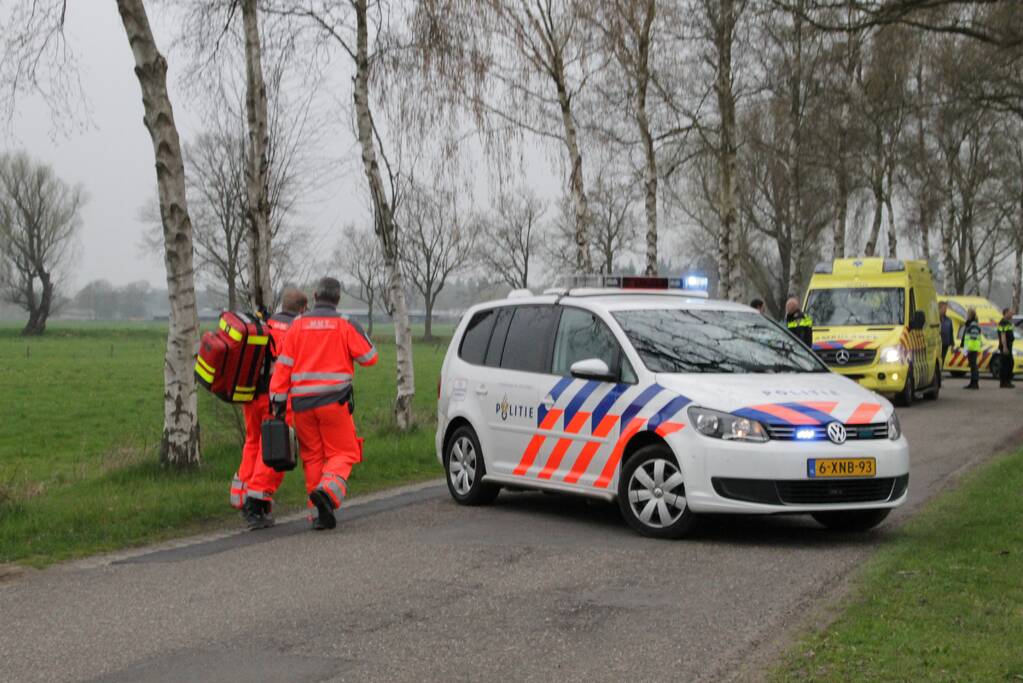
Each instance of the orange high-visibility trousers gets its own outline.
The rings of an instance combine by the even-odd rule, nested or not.
[[[232,482],[230,500],[233,507],[240,508],[247,497],[263,500],[272,501],[272,497],[282,481],[284,473],[279,473],[268,467],[262,462],[261,426],[263,421],[271,417],[268,395],[264,394],[243,405],[246,433],[240,466]]]
[[[354,422],[348,406],[334,403],[294,413],[295,427],[304,469],[307,494],[316,489],[325,491],[336,509],[340,506],[347,492],[347,482],[353,466],[361,461],[362,441],[356,434]]]

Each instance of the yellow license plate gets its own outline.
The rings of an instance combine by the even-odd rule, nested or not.
[[[876,476],[876,458],[829,458],[827,459],[808,459],[807,464],[807,477],[812,478],[835,478],[872,477]]]

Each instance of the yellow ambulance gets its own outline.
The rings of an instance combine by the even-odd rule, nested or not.
[[[1001,311],[991,300],[977,296],[954,296],[942,295],[939,299],[939,303],[943,302],[948,305],[947,314],[953,325],[955,344],[949,351],[945,360],[945,368],[954,376],[963,376],[969,372],[968,355],[958,344],[969,307],[976,310],[983,335],[983,346],[978,358],[978,367],[981,372],[989,371],[994,378],[999,378],[999,366],[1000,360],[997,326],[1002,317]],[[1023,373],[1023,339],[1019,339],[1013,344],[1014,374]]]
[[[937,296],[930,269],[925,261],[875,258],[852,258],[817,264],[804,301],[804,312],[813,319],[813,349],[832,370],[894,400],[899,405],[910,406],[919,393],[929,399],[937,399],[941,386],[941,345]]]

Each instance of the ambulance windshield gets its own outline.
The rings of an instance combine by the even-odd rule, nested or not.
[[[660,309],[618,311],[613,314],[648,369],[656,373],[788,373],[829,372],[816,356],[792,335],[760,314],[740,311]]]
[[[905,324],[904,304],[905,292],[904,288],[836,288],[810,290],[805,311],[812,318],[814,327],[877,325],[894,326]]]

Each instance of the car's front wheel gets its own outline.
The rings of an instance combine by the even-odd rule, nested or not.
[[[854,510],[812,513],[812,517],[819,523],[831,530],[843,532],[865,532],[875,527],[885,520],[890,513],[890,509],[880,509]]]
[[[685,493],[684,478],[678,463],[670,449],[666,445],[656,444],[638,449],[629,459],[621,471],[618,487],[618,503],[623,517],[632,528],[645,536],[673,539],[686,535],[695,524],[695,516],[688,506]]]
[[[896,405],[903,407],[909,407],[913,405],[916,390],[914,373],[911,368],[907,374],[903,390],[898,393],[895,398]]]
[[[482,480],[486,471],[481,449],[477,435],[471,427],[464,425],[455,430],[447,442],[444,453],[444,464],[449,491],[456,502],[465,505],[482,505],[492,502],[499,493],[499,487],[492,484],[487,484]]]

